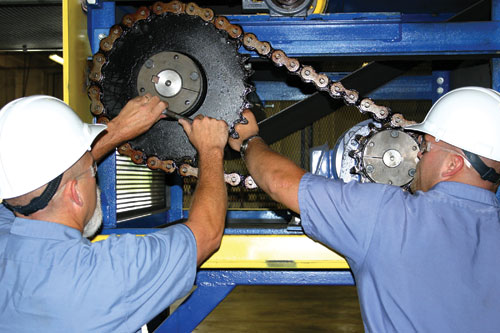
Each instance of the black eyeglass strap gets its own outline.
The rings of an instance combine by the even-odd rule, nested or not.
[[[500,184],[500,174],[496,173],[494,169],[489,167],[480,159],[478,155],[470,152],[466,150],[462,149],[465,155],[471,164],[474,168],[480,175],[482,179],[491,182],[495,184]]]
[[[56,193],[62,179],[63,173],[48,183],[47,187],[40,196],[32,199],[28,205],[22,206],[14,206],[10,205],[4,200],[4,204],[7,208],[11,210],[19,213],[25,216],[28,216],[33,213],[46,207],[52,198]]]

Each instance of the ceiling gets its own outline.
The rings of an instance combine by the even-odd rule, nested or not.
[[[62,50],[62,0],[0,0],[0,31],[4,32],[0,37],[0,52],[45,51]],[[350,12],[387,11],[407,13],[437,13],[441,12],[456,13],[477,2],[482,2],[486,0],[421,0],[417,1],[397,0],[328,0],[328,12]],[[218,0],[199,0],[201,5],[217,8],[220,13],[228,12],[241,11],[241,0],[224,1]],[[133,1],[121,0],[117,4],[135,5],[155,2],[153,1]],[[86,1],[84,0],[70,0],[74,1]]]
[[[40,0],[36,1],[30,0],[2,0],[0,3],[0,31],[4,32],[0,37],[0,52],[25,51],[43,51],[62,50],[62,1],[48,0]]]

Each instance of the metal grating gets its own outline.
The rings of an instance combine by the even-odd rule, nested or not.
[[[120,222],[142,216],[151,215],[163,211],[167,209],[165,173],[161,171],[152,171],[144,165],[137,165],[132,162],[129,157],[117,154],[116,159],[116,179],[117,221]]]
[[[61,4],[38,5],[4,5],[0,3],[0,26],[3,32],[0,36],[0,51],[35,51],[62,50],[62,8]]]

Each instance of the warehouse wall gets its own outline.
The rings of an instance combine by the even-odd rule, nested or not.
[[[12,53],[8,54],[0,54],[0,107],[17,98],[37,94],[45,94],[57,97],[63,99],[63,81],[62,66],[50,60],[47,53],[32,53],[28,54],[18,53]]]

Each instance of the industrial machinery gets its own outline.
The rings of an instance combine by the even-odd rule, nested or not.
[[[409,121],[421,120],[430,105],[451,88],[463,85],[484,85],[499,89],[497,51],[500,47],[500,1],[446,0],[408,4],[387,0],[377,2],[357,1],[243,1],[236,9],[208,3],[104,1],[88,0],[85,5],[89,53],[88,91],[91,112],[102,122],[115,116],[129,98],[149,92],[168,102],[170,111],[189,117],[204,114],[226,120],[231,126],[231,135],[236,135],[234,125],[245,120],[240,113],[248,107],[260,115],[260,133],[265,141],[312,172],[327,177],[366,182],[386,183],[406,187],[414,176],[418,146],[416,138],[400,128]],[[158,330],[191,331],[237,284],[354,284],[353,280],[343,257],[304,236],[298,218],[265,200],[240,163],[228,153],[226,168],[230,197],[241,201],[231,206],[221,249],[204,264],[197,277],[198,288],[188,300],[176,310]],[[134,163],[124,162],[122,157],[112,155],[100,165],[99,178],[103,194],[106,234],[129,232],[143,234],[187,217],[186,200],[189,196],[189,185],[196,173],[196,153],[175,121],[163,120],[147,133],[117,149]],[[140,214],[121,218],[117,209],[121,187],[135,188],[136,178],[123,185],[120,181],[134,174],[142,174],[153,183],[158,179],[165,181],[158,191],[165,194],[165,206],[138,210]],[[81,9],[66,1],[68,23],[74,16],[81,17]],[[78,73],[71,86],[80,84]]]
[[[343,99],[346,104],[356,106],[361,112],[370,114],[379,126],[372,124],[370,132],[365,136],[356,138],[357,146],[340,161],[346,162],[350,158],[357,160],[351,172],[359,175],[361,180],[407,186],[414,176],[417,159],[418,145],[412,135],[402,131],[401,127],[409,123],[400,113],[392,114],[389,108],[377,105],[369,98],[362,99],[356,90],[345,88],[341,82],[334,82],[325,74],[320,74],[311,66],[303,64],[297,59],[288,57],[284,51],[274,49],[269,42],[262,42],[253,33],[245,33],[239,25],[231,24],[225,16],[216,16],[210,8],[201,8],[195,3],[184,4],[176,0],[168,3],[156,2],[150,8],[141,7],[134,13],[125,16],[120,24],[112,27],[107,37],[100,42],[100,51],[94,55],[90,78],[93,82],[89,89],[92,113],[103,121],[116,116],[130,98],[148,93],[158,96],[168,103],[169,110],[184,116],[200,114],[225,120],[230,126],[230,135],[237,136],[233,125],[244,121],[241,111],[252,106],[245,97],[254,88],[246,82],[251,73],[247,58],[238,53],[238,48],[242,46],[294,74],[299,76],[303,82],[312,82],[318,91],[327,91],[332,98]],[[129,156],[137,164],[145,162],[152,169],[160,169],[170,173],[184,160],[193,162],[195,151],[176,122],[166,121],[157,124],[147,133],[119,148],[120,153]],[[181,166],[181,175],[193,175],[185,171],[190,166]],[[229,184],[236,185],[229,177]]]

